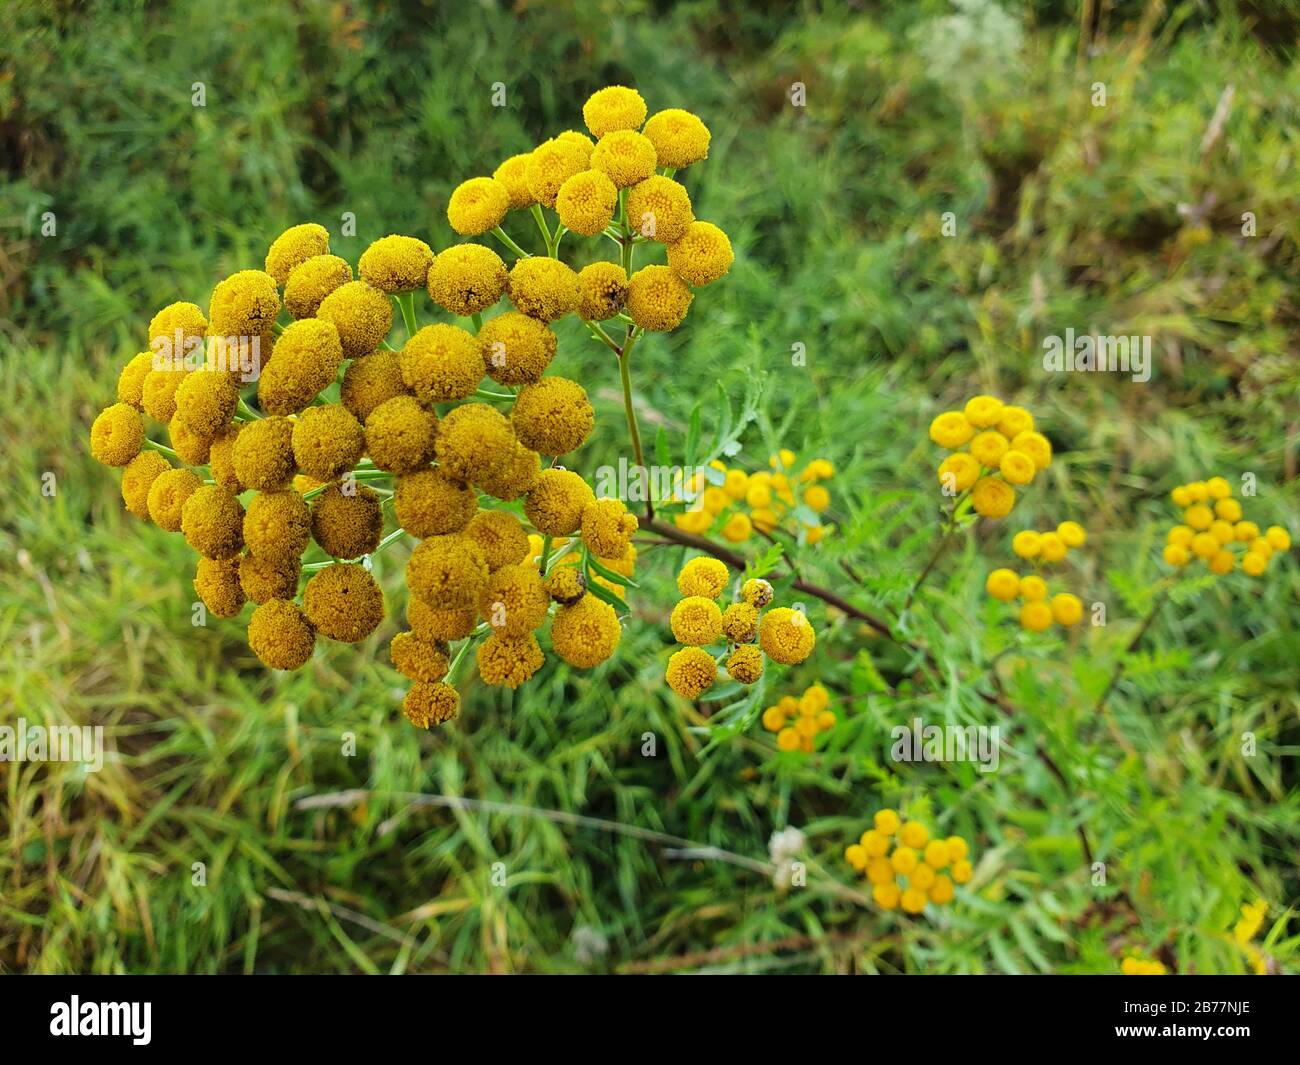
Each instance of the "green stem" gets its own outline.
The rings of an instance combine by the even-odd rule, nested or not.
[[[677,168],[673,167],[665,167],[662,172],[663,176],[669,178],[673,178],[676,172]]]
[[[471,320],[474,326],[475,333],[480,332],[483,326],[483,319],[482,314],[477,312],[471,315]]]
[[[478,388],[475,393],[476,397],[500,400],[515,400],[516,396],[511,393],[502,393],[494,392],[484,388]]]
[[[490,231],[500,241],[520,258],[526,258],[531,257],[529,253],[525,251],[504,232],[499,225]]]
[[[258,420],[262,418],[262,415],[252,409],[241,396],[237,404],[237,410],[253,420]]]
[[[418,329],[414,305],[414,292],[407,292],[393,297],[400,309],[408,338],[413,337]]]
[[[558,225],[549,249],[550,257],[558,259],[558,252],[561,241],[568,230],[563,224]]]
[[[620,354],[620,348],[602,327],[597,323],[584,320],[584,324],[595,338],[605,343],[616,356]]]
[[[629,327],[619,355],[620,374],[626,418],[636,463],[642,468],[646,467],[633,401],[632,386],[630,374],[630,353],[639,335],[635,328]],[[646,505],[646,515],[651,520],[655,519],[653,505],[647,494]]]
[[[543,541],[542,548],[539,560],[539,571],[544,576],[546,576],[552,548],[552,536],[544,536]]]
[[[543,237],[544,243],[546,247],[548,256],[551,254],[552,236],[544,215],[540,204],[533,204],[531,208],[532,215]]]
[[[634,244],[630,237],[625,237],[621,245],[621,265],[626,275],[630,279],[632,275],[632,270],[633,252]]]
[[[142,447],[157,451],[179,461],[183,461],[179,455],[174,449],[145,437],[142,442]]]
[[[458,650],[449,667],[444,682],[450,685],[455,685],[459,666],[469,650],[477,640],[472,634],[471,637],[467,638]]]

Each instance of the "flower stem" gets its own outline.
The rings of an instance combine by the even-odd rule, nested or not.
[[[495,236],[513,252],[520,258],[526,258],[530,257],[529,253],[525,251],[504,232],[499,225],[490,231]]]
[[[477,312],[471,315],[471,320],[474,326],[475,333],[480,332],[483,326],[483,318],[481,313]]]
[[[145,437],[142,442],[142,447],[157,451],[179,461],[183,461],[179,455],[174,449]]]
[[[399,306],[408,338],[413,337],[418,329],[415,312],[413,291],[393,296]]]
[[[613,340],[605,330],[597,323],[584,320],[584,324],[594,337],[607,345],[616,356],[621,354],[619,346]]]
[[[499,393],[483,388],[478,388],[475,393],[476,397],[500,400],[514,400],[516,396],[510,393]]]
[[[548,256],[551,256],[552,242],[552,236],[544,215],[540,204],[533,204],[531,208],[532,215],[543,237]]]
[[[639,335],[634,327],[629,327],[619,354],[620,376],[627,422],[636,464],[644,469],[646,466],[633,401],[633,393],[630,372],[630,353]],[[653,504],[648,493],[645,503],[647,519],[654,520]]]
[[[261,419],[262,415],[252,409],[242,397],[240,397],[237,404],[237,410],[245,415],[249,418],[255,420]]]

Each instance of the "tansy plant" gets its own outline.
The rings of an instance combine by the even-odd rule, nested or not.
[[[595,414],[582,384],[547,372],[558,351],[555,322],[573,313],[617,358],[633,451],[645,465],[632,402],[629,356],[640,335],[679,326],[699,289],[726,274],[734,256],[723,230],[697,218],[677,171],[707,158],[710,133],[697,116],[675,108],[651,115],[637,91],[615,85],[595,93],[582,108],[590,136],[569,130],[455,188],[447,206],[447,220],[461,237],[495,236],[514,261],[471,239],[437,253],[417,237],[394,234],[373,242],[354,265],[331,251],[328,231],[315,223],[297,224],[272,241],[261,269],[242,270],[216,284],[206,309],[188,301],[170,304],[148,323],[148,345],[120,372],[116,400],[93,421],[89,446],[99,462],[122,469],[122,496],[128,511],[184,538],[199,556],[193,587],[210,613],[228,619],[254,604],[247,631],[250,648],[269,668],[298,669],[310,661],[317,638],[357,644],[377,630],[388,608],[369,561],[399,541],[416,541],[405,568],[408,629],[392,637],[390,659],[411,684],[402,706],[413,724],[429,728],[459,715],[458,669],[473,647],[482,681],[515,689],[534,675],[546,659],[537,635],[549,622],[549,649],[571,666],[589,670],[610,658],[620,642],[624,589],[631,586],[638,521],[618,498],[597,498],[588,481],[558,463],[586,443]],[[568,233],[612,242],[617,254],[576,271],[559,258]],[[731,675],[757,679],[763,654],[729,623]],[[773,610],[758,637],[771,656],[805,646]],[[512,212],[532,215],[544,252],[532,256],[501,227]],[[633,268],[637,250],[661,249],[665,261]],[[168,444],[146,435],[146,420],[167,426]],[[421,324],[431,310],[450,320]],[[403,331],[393,337],[396,307]],[[697,662],[689,675],[705,683]]]
[[[843,856],[850,866],[863,874],[871,885],[873,901],[884,910],[901,909],[909,915],[920,915],[930,904],[941,907],[953,902],[956,885],[966,884],[973,876],[968,844],[962,837],[932,838],[929,829],[918,820],[903,821],[894,809],[883,809],[875,812],[872,828],[865,831],[857,842],[847,847]]]

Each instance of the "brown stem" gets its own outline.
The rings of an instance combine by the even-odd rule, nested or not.
[[[940,539],[933,554],[910,590],[903,606],[903,613],[909,609],[915,597],[943,554],[956,529],[956,524],[950,524]]]

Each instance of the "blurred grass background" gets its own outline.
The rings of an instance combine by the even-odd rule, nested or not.
[[[1189,973],[1294,969],[1296,958],[1300,640],[1295,557],[1275,559],[1264,581],[1201,582],[1164,608],[1137,653],[1122,652],[1149,606],[1174,483],[1215,474],[1259,479],[1248,517],[1300,531],[1300,377],[1296,357],[1298,4],[1289,2],[767,3],[105,3],[94,7],[18,0],[0,61],[0,412],[0,723],[104,724],[114,753],[104,768],[1,762],[0,969],[37,972],[629,971],[1113,972],[1129,950]],[[759,468],[778,445],[835,461],[833,536],[798,557],[801,570],[870,611],[896,618],[936,529],[930,417],[982,390],[1031,407],[1059,456],[1006,523],[984,525],[939,571],[906,623],[942,666],[927,679],[905,652],[813,602],[820,645],[808,664],[767,677],[767,701],[822,680],[841,722],[815,756],[780,755],[760,728],[710,746],[704,718],[662,685],[677,548],[644,548],[631,621],[616,660],[588,675],[553,666],[513,697],[468,682],[462,720],[430,736],[406,725],[385,648],[398,616],[362,646],[323,648],[300,674],[271,675],[248,652],[239,621],[190,626],[192,556],[181,541],[123,515],[115,476],[89,460],[85,432],[158,307],[181,298],[204,304],[216,280],[252,265],[287,224],[319,220],[349,260],[389,231],[452,244],[443,209],[452,187],[580,120],[585,97],[610,82],[636,85],[651,106],[695,110],[714,131],[709,161],[684,173],[698,213],[729,232],[738,256],[730,276],[700,294],[683,328],[637,347],[643,424],[680,444],[693,405],[721,380],[737,403],[746,380],[766,372],[765,402],[738,461]],[[941,915],[903,921],[863,904],[841,853],[883,804],[898,805],[975,844],[976,880]],[[1070,517],[1092,534],[1070,577],[1083,599],[1108,603],[1108,626],[1027,639],[982,592],[987,569],[1007,563],[1013,529]],[[888,761],[889,727],[905,720],[995,724],[994,681],[1014,707],[1000,772]],[[1154,337],[1153,381],[1041,372],[1041,337],[1070,329]],[[554,369],[587,385],[599,417],[580,469],[629,458],[614,367],[568,322]],[[770,836],[789,825],[803,831],[807,887],[779,889],[766,866]],[[1271,904],[1255,955],[1232,940],[1239,907],[1261,896]],[[1127,670],[1109,705],[1125,751],[1091,708],[1118,662]],[[412,803],[414,792],[509,805],[474,810]],[[1107,876],[1098,886],[1077,842],[1081,824]],[[720,849],[701,858],[629,825]],[[387,586],[400,585],[402,557],[376,560]],[[1041,746],[1066,775],[1067,790],[1033,754]],[[356,237],[338,235],[342,212],[356,214]],[[793,344],[807,345],[807,368],[790,367]]]

